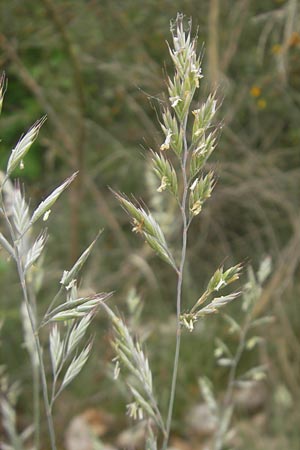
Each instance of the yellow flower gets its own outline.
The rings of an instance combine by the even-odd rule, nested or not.
[[[289,41],[288,42],[289,47],[295,47],[299,45],[300,43],[300,34],[297,32],[293,32],[290,37]]]
[[[260,96],[261,94],[261,88],[255,85],[250,89],[250,92],[251,96],[256,98]]]

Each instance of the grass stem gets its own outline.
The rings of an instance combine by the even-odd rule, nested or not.
[[[188,183],[186,169],[188,154],[188,150],[186,133],[187,121],[187,117],[186,117],[183,124],[184,151],[182,161],[182,171],[183,189],[181,205],[180,206],[182,218],[182,244],[180,266],[179,266],[177,286],[176,311],[176,344],[173,368],[171,388],[166,427],[166,434],[163,443],[162,450],[166,450],[170,434],[173,412],[177,380],[181,340],[181,325],[180,321],[182,297],[182,286],[183,282],[184,268],[186,256],[188,225],[188,219],[186,210],[188,191]]]
[[[43,359],[41,346],[38,334],[35,327],[35,322],[30,304],[24,271],[22,263],[17,244],[15,242],[15,250],[16,254],[17,268],[22,289],[23,296],[27,310],[28,315],[34,340],[39,363],[39,369],[45,409],[49,433],[50,440],[51,444],[51,450],[56,450],[56,443],[55,434],[48,394],[46,374]]]

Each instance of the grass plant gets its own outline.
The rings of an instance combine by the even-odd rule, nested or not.
[[[40,412],[39,391],[41,387],[50,440],[51,450],[56,450],[56,440],[53,419],[53,409],[56,399],[79,373],[88,359],[92,346],[92,341],[86,338],[86,332],[100,304],[111,295],[103,293],[88,297],[80,296],[77,286],[78,273],[91,252],[96,240],[81,255],[70,270],[63,272],[58,292],[43,315],[39,317],[37,301],[38,280],[37,271],[33,269],[41,259],[47,240],[47,231],[42,224],[42,231],[36,232],[35,228],[38,222],[44,223],[48,220],[51,209],[56,201],[76,177],[76,173],[51,192],[31,213],[24,194],[24,189],[18,182],[13,183],[9,180],[17,167],[24,168],[24,158],[35,140],[46,118],[42,117],[20,139],[10,154],[5,173],[1,176],[0,193],[0,211],[5,228],[5,234],[0,233],[0,243],[15,263],[22,292],[21,315],[24,331],[24,341],[30,357],[32,369],[34,415],[33,423],[35,450],[41,449],[40,436]],[[15,400],[14,389],[8,386],[2,394],[1,405],[4,418],[3,424],[10,440],[9,444],[1,444],[7,449],[11,448],[21,450],[24,437],[17,434],[14,408]],[[45,350],[40,336],[45,327],[48,333],[48,342],[52,367],[52,380],[47,379],[47,372],[44,357]],[[6,84],[4,73],[0,83],[0,106],[2,107]]]
[[[164,138],[158,152],[151,150],[153,171],[159,181],[157,192],[174,197],[180,213],[173,218],[181,221],[179,259],[171,249],[158,222],[146,206],[115,191],[115,196],[131,219],[133,232],[140,235],[163,261],[171,266],[177,279],[176,298],[176,344],[166,417],[164,420],[157,401],[153,393],[152,377],[148,361],[138,341],[133,341],[125,322],[114,314],[107,305],[105,306],[112,320],[114,329],[114,346],[116,353],[115,378],[124,367],[125,376],[133,401],[127,406],[129,415],[134,419],[146,418],[147,442],[146,446],[148,450],[157,448],[157,442],[161,442],[161,450],[167,450],[171,429],[181,346],[182,332],[184,328],[192,332],[197,321],[207,315],[215,313],[240,295],[240,292],[228,293],[220,296],[219,292],[238,279],[241,271],[241,264],[226,269],[221,267],[213,274],[204,293],[197,299],[189,310],[182,304],[184,273],[187,251],[188,231],[193,220],[200,214],[207,199],[211,196],[215,183],[214,172],[205,170],[205,164],[216,147],[218,129],[215,119],[217,108],[216,94],[211,94],[203,103],[194,105],[194,100],[202,78],[201,59],[202,55],[197,53],[197,38],[191,35],[191,21],[186,20],[182,14],[178,14],[175,21],[171,23],[172,45],[167,45],[174,65],[174,74],[167,78],[168,100],[164,104],[160,122]]]
[[[41,446],[40,431],[41,413],[39,409],[39,382],[41,387],[49,434],[51,450],[57,450],[53,414],[56,399],[79,373],[87,361],[92,347],[92,340],[85,336],[98,308],[102,305],[112,323],[114,335],[115,364],[114,377],[124,376],[131,399],[127,406],[128,415],[137,420],[145,420],[146,450],[167,449],[171,431],[183,329],[192,332],[198,321],[207,315],[214,314],[239,296],[241,292],[223,293],[224,289],[239,278],[241,268],[240,264],[227,268],[219,267],[211,277],[204,292],[195,299],[191,308],[183,304],[183,293],[189,229],[194,219],[200,215],[206,202],[210,197],[216,182],[214,172],[206,169],[206,162],[216,147],[218,132],[215,116],[217,109],[216,93],[209,95],[205,101],[199,104],[196,96],[203,77],[201,65],[202,54],[197,53],[197,36],[192,37],[192,23],[178,13],[176,20],[171,22],[172,44],[168,46],[175,73],[167,78],[168,98],[163,107],[160,124],[164,137],[158,151],[151,151],[153,171],[159,180],[157,190],[159,194],[172,196],[178,206],[178,213],[173,218],[181,223],[180,249],[172,249],[165,236],[162,227],[147,207],[123,194],[115,192],[115,196],[130,217],[134,232],[142,237],[160,258],[169,265],[176,278],[176,344],[169,391],[169,401],[164,415],[155,389],[149,361],[139,340],[133,336],[124,319],[118,316],[106,302],[111,293],[102,293],[87,297],[80,294],[78,287],[78,274],[95,245],[96,239],[80,256],[71,269],[63,272],[57,294],[41,316],[38,312],[38,291],[37,272],[32,269],[40,262],[47,240],[47,231],[44,226],[55,203],[76,177],[76,172],[57,187],[31,212],[25,197],[23,185],[10,182],[16,167],[23,168],[26,154],[37,137],[46,118],[39,119],[19,141],[11,153],[0,186],[0,211],[6,231],[0,234],[0,243],[15,263],[22,292],[22,317],[26,347],[30,357],[32,369],[34,414],[34,449],[39,450]],[[4,424],[10,441],[4,448],[23,449],[23,441],[16,431],[12,400],[2,403],[6,412]],[[46,332],[52,369],[51,380],[47,373],[45,358],[45,346],[40,335]],[[2,106],[6,83],[2,75],[0,89],[0,105]],[[40,231],[35,231],[38,224],[42,224]]]

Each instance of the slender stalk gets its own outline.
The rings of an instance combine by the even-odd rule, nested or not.
[[[24,299],[26,306],[33,335],[39,362],[39,369],[41,380],[42,389],[47,420],[50,439],[51,445],[51,450],[56,450],[55,434],[52,416],[49,401],[46,376],[41,347],[40,340],[35,328],[34,318],[33,318],[29,300],[26,282],[24,271],[22,266],[21,259],[19,253],[18,246],[15,244],[16,259],[17,263],[17,268],[22,289]]]
[[[59,290],[55,296],[52,300],[47,309],[46,313],[45,313],[40,325],[39,324],[38,330],[43,326],[45,325],[45,320],[50,313],[52,309],[56,303],[60,296],[63,292],[63,287],[61,286]]]
[[[9,219],[4,205],[3,192],[4,185],[7,180],[5,179],[0,188],[0,200],[2,207],[2,212],[6,221],[12,240],[14,244],[15,256],[19,277],[21,282],[23,295],[25,302],[28,315],[30,320],[31,328],[36,344],[36,332],[34,323],[34,319],[31,313],[30,302],[25,279],[24,273],[18,248],[17,242],[17,238],[13,227]],[[35,445],[35,449],[39,450],[40,446],[40,405],[39,401],[40,379],[40,368],[36,366],[33,360],[31,359],[32,370],[33,378],[33,398],[34,418],[35,430],[34,435]],[[52,450],[56,450],[54,446]],[[22,283],[22,279],[25,281]],[[40,358],[38,355],[39,359],[40,364]],[[53,429],[53,423],[52,426]]]
[[[177,324],[176,335],[176,344],[173,368],[171,388],[166,427],[166,434],[163,443],[162,450],[166,450],[168,443],[170,433],[176,389],[181,341],[181,327],[180,320],[182,296],[182,289],[184,268],[186,257],[188,221],[186,210],[188,191],[188,184],[186,168],[188,153],[187,140],[186,135],[187,117],[186,117],[183,125],[184,147],[184,151],[181,169],[182,167],[183,190],[181,206],[180,207],[181,211],[183,228],[182,229],[182,247],[180,264],[178,274],[176,305],[176,320]]]
[[[31,361],[33,381],[33,409],[35,429],[34,430],[34,434],[35,450],[40,450],[40,418],[41,420],[40,413],[40,376],[39,367],[34,357],[31,355]],[[30,289],[30,284],[28,287],[28,294],[29,302],[32,307],[34,311],[34,316],[37,317],[37,311],[36,298],[34,293],[32,289]]]
[[[38,450],[40,449],[40,402],[39,398],[40,384],[40,380],[39,367],[33,363],[32,362],[33,382],[33,393],[34,415],[34,422],[35,426],[34,435],[35,445],[35,449]]]

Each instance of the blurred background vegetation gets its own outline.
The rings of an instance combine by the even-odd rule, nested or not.
[[[4,168],[10,151],[20,136],[37,119],[47,113],[48,119],[26,160],[22,175],[32,206],[75,170],[80,170],[77,181],[58,203],[49,222],[48,252],[44,261],[44,284],[38,299],[42,311],[56,290],[62,273],[103,227],[104,232],[85,269],[81,289],[93,291],[115,290],[113,303],[126,315],[126,299],[130,290],[134,287],[144,303],[141,321],[143,332],[149,334],[147,345],[159,395],[163,403],[169,385],[174,343],[175,283],[173,272],[157,259],[136,236],[132,236],[128,220],[109,191],[107,186],[140,197],[157,212],[175,250],[178,230],[173,217],[173,205],[156,194],[157,183],[150,174],[148,148],[158,149],[163,139],[158,123],[160,104],[166,100],[165,79],[171,65],[165,40],[169,39],[169,21],[179,11],[193,18],[194,30],[198,27],[199,43],[204,43],[203,69],[204,75],[200,101],[217,88],[220,101],[219,118],[222,123],[222,133],[211,164],[217,173],[218,181],[214,194],[191,229],[185,295],[186,306],[193,302],[215,269],[225,261],[232,264],[242,261],[257,268],[263,257],[270,255],[274,266],[257,308],[257,315],[268,312],[274,315],[275,323],[262,332],[264,345],[250,353],[245,365],[253,358],[268,365],[267,396],[260,413],[266,416],[258,436],[253,434],[253,418],[247,418],[241,448],[299,449],[300,356],[299,273],[300,245],[300,9],[299,0],[121,0],[9,0],[0,2],[0,69],[6,72],[9,82],[1,121],[0,166]],[[114,415],[115,430],[126,427],[123,399],[107,375],[112,354],[108,347],[109,333],[105,319],[99,313],[93,356],[84,372],[64,396],[55,415],[62,443],[63,430],[74,415],[88,408],[100,408]],[[231,343],[223,322],[214,317],[200,326],[197,336],[184,336],[176,411],[177,435],[185,437],[184,427],[180,424],[191,405],[201,400],[196,378],[200,375],[210,376],[222,394],[226,371],[217,367],[213,357],[215,333]],[[21,378],[23,391],[20,403],[20,422],[30,423],[30,368],[25,350],[19,346],[22,338],[19,315],[20,293],[13,265],[0,250],[1,317],[4,321],[2,355],[13,379]],[[229,311],[238,320],[243,316],[236,302]]]

